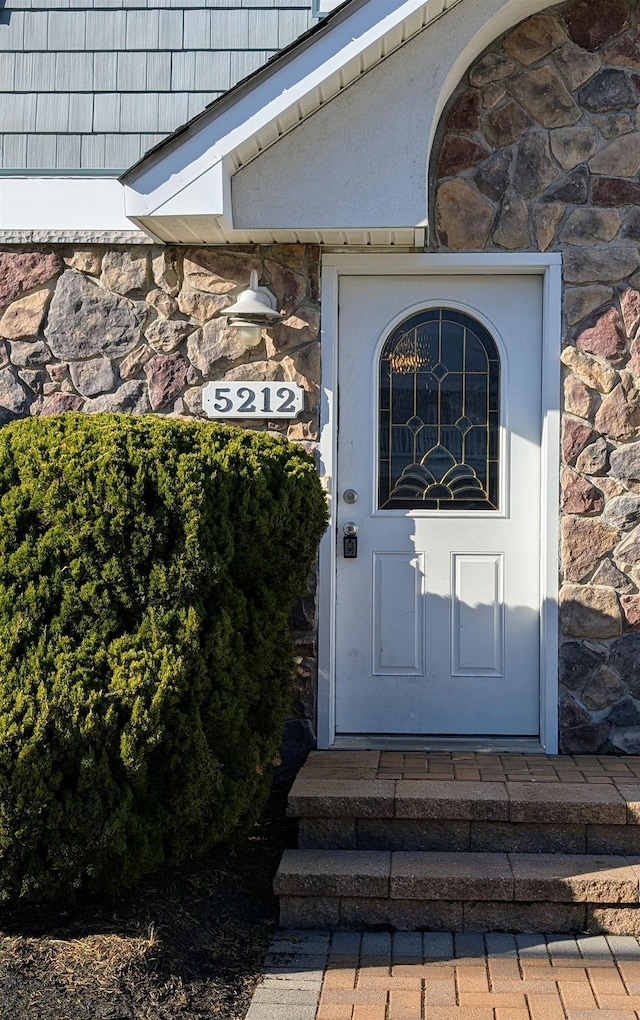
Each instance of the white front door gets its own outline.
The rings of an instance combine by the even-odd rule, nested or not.
[[[336,630],[336,733],[528,736],[540,733],[540,475],[542,364],[542,280],[541,276],[425,275],[339,277],[338,354],[339,412],[338,423]],[[344,524],[357,526],[357,557],[344,557]]]

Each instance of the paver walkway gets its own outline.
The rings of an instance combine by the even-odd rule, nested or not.
[[[640,939],[620,936],[596,936],[418,933],[286,931],[278,931],[266,958],[264,978],[256,990],[246,1020],[640,1020]]]

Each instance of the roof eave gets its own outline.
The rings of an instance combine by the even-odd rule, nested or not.
[[[385,14],[381,19],[376,0],[348,0],[322,23],[207,109],[204,113],[160,145],[120,178],[125,187],[125,214],[139,224],[174,214],[224,218],[224,233],[234,226],[231,208],[231,177],[237,170],[284,135],[430,23],[462,0],[385,0]]]
[[[261,78],[277,69],[278,65],[287,60],[291,53],[302,49],[308,45],[330,25],[353,0],[346,0],[310,29],[268,59],[265,63],[237,82],[229,89],[206,106],[202,110],[144,153],[142,157],[120,174],[118,179],[123,183],[151,158],[166,148],[181,140],[191,129],[198,126],[202,120],[207,121],[227,105],[234,102],[238,94]]]

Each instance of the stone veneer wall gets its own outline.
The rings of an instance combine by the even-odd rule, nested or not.
[[[143,246],[102,247],[93,245],[49,248],[5,247],[0,250],[0,425],[25,415],[50,415],[68,410],[155,413],[183,417],[202,417],[202,386],[213,379],[297,381],[305,390],[305,412],[293,422],[238,422],[248,427],[273,431],[300,442],[313,454],[318,443],[320,363],[319,334],[319,248],[301,245],[235,249],[190,249]],[[285,752],[289,762],[314,743],[316,680],[315,596],[312,588],[293,613],[292,627],[297,648],[297,673],[293,708],[294,718],[285,729]],[[275,294],[286,320],[269,330],[260,346],[247,349],[237,332],[215,315],[247,287],[252,268]]]
[[[640,110],[640,20],[637,0],[577,0],[529,18],[496,43],[473,64],[444,115],[435,164],[437,250],[560,251],[564,253],[561,606],[561,748],[567,752],[640,752]]]

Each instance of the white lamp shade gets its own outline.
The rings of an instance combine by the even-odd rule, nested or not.
[[[251,273],[249,288],[239,295],[236,302],[222,311],[219,315],[228,317],[232,326],[241,327],[244,322],[249,326],[265,327],[282,320],[283,316],[276,309],[276,299],[267,288],[259,287],[257,273],[254,269]]]

